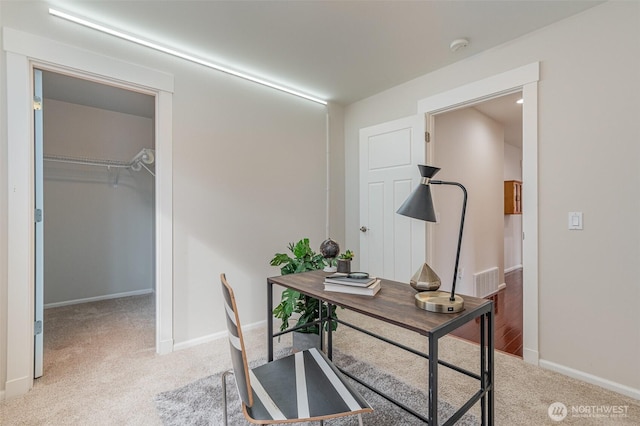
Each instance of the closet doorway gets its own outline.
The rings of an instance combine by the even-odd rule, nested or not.
[[[36,137],[38,124],[37,113],[41,114],[42,149],[39,153],[36,142],[36,174],[41,159],[42,179],[36,179],[36,195],[41,182],[42,196],[43,239],[36,238],[36,264],[42,259],[41,267],[36,266],[36,296],[40,291],[44,314],[44,349],[39,356],[36,342],[35,377],[48,373],[49,368],[65,369],[83,364],[83,357],[95,359],[121,355],[128,350],[154,350],[156,333],[155,304],[155,96],[45,70],[34,70],[36,85],[40,74],[42,90],[41,110],[36,112]]]

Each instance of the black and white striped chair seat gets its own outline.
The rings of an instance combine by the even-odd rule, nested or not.
[[[233,291],[222,273],[221,278],[224,297],[233,369],[245,416],[250,422],[262,424],[313,421],[363,413],[373,411],[368,403],[345,379],[324,353],[314,348],[282,358],[252,369],[248,367],[242,334]]]

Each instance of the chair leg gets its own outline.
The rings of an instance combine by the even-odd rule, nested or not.
[[[226,377],[231,374],[233,374],[233,370],[226,370],[222,375],[222,380],[223,402],[223,425],[226,426],[228,425],[227,412],[227,398],[226,381]]]
[[[360,414],[358,414],[358,418],[359,426],[363,426],[362,415]]]

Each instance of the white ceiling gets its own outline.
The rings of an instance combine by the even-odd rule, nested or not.
[[[515,102],[522,98],[522,93],[518,92],[512,94],[506,95],[474,105],[473,107],[485,115],[504,125],[504,142],[517,147],[522,147],[522,105]]]
[[[43,98],[52,99],[82,105],[150,118],[155,116],[155,100],[153,96],[148,95],[73,77],[48,71],[43,71]]]
[[[191,54],[328,100],[346,105],[526,34],[597,5],[603,1],[530,1],[520,0],[498,1],[188,1],[98,1],[52,0],[52,6]],[[58,83],[44,86],[51,98],[151,117],[153,105],[148,96],[123,92],[118,89],[86,82],[81,86],[70,86],[68,79],[49,75]],[[511,99],[499,99],[477,108],[504,124],[507,134],[517,125]],[[456,52],[450,52],[449,44],[457,38],[468,38],[470,45]],[[50,15],[57,25],[77,26]]]
[[[585,10],[603,2],[582,0],[550,1],[324,1],[108,1],[52,0],[51,5],[122,30],[233,68],[289,86],[318,97],[346,105],[493,47]],[[448,48],[451,41],[463,37],[470,41],[469,46],[454,53]],[[57,26],[76,25],[51,16]]]

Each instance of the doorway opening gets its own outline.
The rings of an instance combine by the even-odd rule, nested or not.
[[[155,233],[156,237],[155,270],[156,353],[163,354],[173,351],[173,254],[172,131],[173,75],[103,56],[44,38],[25,34],[5,27],[3,34],[6,57],[6,103],[12,107],[7,109],[8,168],[7,173],[9,190],[7,223],[8,258],[7,279],[7,325],[5,398],[11,398],[25,394],[33,387],[35,346],[34,299],[34,226],[35,218],[34,193],[33,110],[32,106],[33,86],[33,68],[47,69],[155,96],[155,142],[156,156]]]
[[[521,91],[523,100],[522,109],[522,171],[523,181],[527,183],[522,188],[522,227],[523,233],[522,248],[523,273],[522,278],[523,324],[523,361],[537,365],[539,360],[538,323],[538,211],[538,100],[539,62],[535,62],[429,97],[418,102],[418,113],[425,114],[426,131],[429,132],[433,127],[434,115],[469,106],[510,93]],[[427,259],[433,251],[433,245],[428,233],[427,238]]]
[[[508,183],[522,184],[522,128],[522,92],[518,91],[472,105],[435,115],[432,136],[435,142],[430,162],[442,168],[439,178],[463,181],[470,193],[462,254],[458,271],[458,293],[493,299],[495,308],[495,349],[523,357],[522,248],[522,211],[505,208],[508,192],[504,191]],[[444,221],[431,230],[434,246],[441,248],[450,245],[457,230]],[[443,191],[434,193],[442,218],[454,215],[459,207],[456,195]],[[448,271],[454,268],[452,260],[439,250],[433,253],[433,264],[436,270]],[[464,327],[452,334],[477,342],[480,336],[476,327]],[[447,248],[445,254],[454,249]]]
[[[36,294],[42,294],[44,329],[43,348],[40,354],[36,339],[34,376],[80,368],[92,359],[116,356],[125,351],[153,350],[155,342],[155,147],[155,96],[51,71],[34,69],[34,75],[42,74],[42,120],[35,120],[35,135],[42,134],[42,148],[34,150],[42,157],[36,159],[36,195],[40,184],[42,189],[43,238],[36,237],[36,266],[41,258],[44,264],[36,268]],[[39,161],[42,168],[41,179],[37,178]]]

